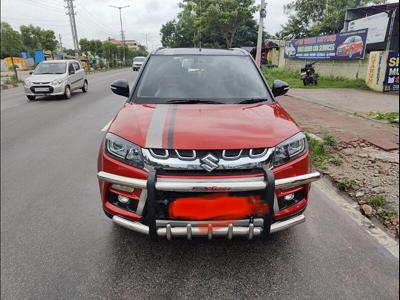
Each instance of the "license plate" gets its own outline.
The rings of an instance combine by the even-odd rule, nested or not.
[[[261,214],[265,215],[268,210],[266,204],[262,203],[259,195],[230,195],[227,193],[215,193],[211,194],[200,194],[186,197],[176,198],[169,206],[169,217],[180,219],[205,220],[215,219],[222,220],[227,220],[242,219],[249,216]]]
[[[49,90],[49,88],[35,88],[35,92],[48,92]]]

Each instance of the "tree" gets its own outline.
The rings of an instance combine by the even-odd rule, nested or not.
[[[197,46],[219,48],[236,46],[237,47],[255,44],[257,39],[257,28],[256,23],[253,18],[253,14],[257,8],[254,5],[254,0],[184,0],[180,5],[182,10],[178,15],[176,19],[170,21],[163,25],[161,29],[161,40],[164,47],[190,47]]]
[[[5,22],[1,22],[1,56],[2,58],[11,56],[15,56],[19,54],[23,49],[23,47],[20,33],[19,32],[14,30],[9,24]]]
[[[327,34],[340,32],[343,26],[345,11],[348,9],[369,5],[367,4],[377,4],[384,3],[384,0],[295,0],[284,7],[287,14],[290,15],[287,23],[282,26],[282,30],[277,34],[281,38],[298,38],[311,35]]]
[[[85,53],[89,51],[90,51],[90,43],[88,39],[84,38],[83,38],[79,40],[80,50],[84,53]]]
[[[41,49],[53,51],[55,50],[58,44],[54,31],[50,30],[46,30],[39,27],[36,27],[32,25],[21,25],[20,30],[24,47],[25,50],[32,53],[36,50]]]
[[[234,42],[235,35],[241,26],[244,26],[249,19],[253,19],[253,14],[256,10],[256,6],[254,4],[254,0],[184,0],[183,3],[191,7],[195,15],[194,24],[197,29],[200,33],[206,33],[215,30],[222,33],[227,48],[231,48]]]

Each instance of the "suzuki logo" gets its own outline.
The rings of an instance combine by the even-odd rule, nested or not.
[[[209,153],[204,157],[199,160],[203,163],[200,166],[207,171],[210,172],[219,167],[218,163],[219,159],[212,154],[210,153]]]

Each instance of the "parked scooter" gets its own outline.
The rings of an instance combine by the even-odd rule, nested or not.
[[[318,82],[318,75],[315,71],[314,67],[312,66],[317,62],[313,62],[313,63],[306,64],[304,68],[301,68],[301,80],[303,81],[304,85],[305,86],[311,84],[315,84],[315,86]]]

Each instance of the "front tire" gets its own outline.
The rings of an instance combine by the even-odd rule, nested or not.
[[[64,98],[66,99],[70,99],[71,97],[71,88],[68,86],[65,87]]]
[[[88,91],[88,84],[87,80],[85,80],[82,88],[82,92],[85,93]]]
[[[27,96],[28,100],[31,101],[35,101],[36,100],[36,96],[28,95]]]

